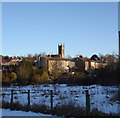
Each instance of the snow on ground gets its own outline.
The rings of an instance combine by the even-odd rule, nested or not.
[[[118,86],[102,86],[98,85],[84,86],[68,86],[65,84],[60,85],[58,84],[53,85],[51,84],[45,84],[41,85],[35,85],[23,86],[19,86],[3,87],[2,90],[3,96],[3,100],[6,101],[10,102],[11,96],[11,89],[14,89],[14,102],[18,102],[24,105],[28,103],[27,98],[28,96],[27,91],[30,90],[31,101],[30,102],[31,105],[35,103],[38,104],[44,104],[48,106],[50,106],[50,90],[53,90],[54,94],[53,96],[54,108],[56,105],[60,105],[70,103],[74,103],[74,104],[84,108],[86,107],[86,90],[89,90],[90,96],[91,110],[95,108],[105,113],[119,114],[120,116],[119,108],[120,110],[120,101],[113,101],[109,100],[120,90],[118,90]]]
[[[48,114],[36,113],[32,112],[28,111],[30,112],[19,111],[15,111],[8,109],[2,109],[2,116],[52,116]]]

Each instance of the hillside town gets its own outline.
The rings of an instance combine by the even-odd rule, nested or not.
[[[120,13],[120,2],[80,2],[80,0],[68,2],[70,1],[65,2],[56,0],[52,2],[38,0],[34,2],[19,0],[19,2],[15,2],[16,0],[9,2],[2,0],[1,5],[1,11],[2,19],[1,26],[2,33],[0,60],[0,99],[1,103],[0,105],[1,117],[5,118],[14,116],[17,117],[31,116],[61,118],[80,118],[85,116],[88,117],[113,117],[120,118],[120,46],[120,24],[115,21],[120,21],[120,17],[118,17]]]
[[[61,44],[59,44],[58,47],[58,54],[50,55],[52,54],[44,55],[41,54],[37,55],[37,54],[33,56],[29,54],[27,57],[19,57],[13,56],[14,57],[5,56],[1,56],[0,61],[1,69],[3,76],[3,80],[7,81],[9,83],[11,76],[16,80],[17,80],[22,77],[19,77],[19,73],[22,73],[20,72],[17,72],[19,66],[21,62],[22,62],[25,60],[30,62],[33,67],[34,75],[34,77],[32,76],[27,78],[33,78],[37,81],[38,81],[39,76],[41,77],[40,72],[38,77],[37,75],[38,73],[37,71],[45,72],[45,76],[43,80],[42,81],[47,78],[50,82],[50,80],[54,80],[60,78],[70,78],[74,76],[78,76],[75,78],[81,78],[82,73],[85,77],[97,76],[93,73],[97,72],[97,70],[105,68],[113,64],[115,69],[117,66],[118,59],[116,55],[110,55],[110,54],[103,56],[103,55],[100,57],[95,54],[90,57],[91,58],[84,57],[81,55],[80,55],[76,57],[65,58],[65,46]],[[22,70],[24,66],[22,64],[21,69],[22,67],[21,71],[23,71]],[[113,65],[112,67],[109,68],[113,68]],[[10,74],[12,73],[13,75]],[[27,68],[26,66],[25,68]],[[15,79],[14,77],[15,75]],[[40,80],[41,82],[41,78]],[[26,69],[25,70],[26,72]],[[4,84],[4,81],[3,82]]]
[[[104,67],[107,63],[101,60],[100,59],[97,55],[94,55],[90,58],[83,57],[80,55],[79,57],[69,58],[65,58],[64,53],[64,45],[58,45],[58,54],[54,55],[47,55],[43,56],[29,57],[29,54],[28,57],[20,57],[12,56],[14,57],[4,56],[0,56],[2,57],[0,61],[0,65],[2,65],[4,67],[6,65],[18,65],[18,63],[24,59],[32,61],[34,65],[35,64],[38,67],[42,67],[47,68],[50,72],[52,69],[54,64],[57,63],[57,66],[62,69],[62,70],[67,71],[71,68],[77,68],[75,69],[80,71],[83,70],[95,69],[96,68]],[[2,69],[4,70],[4,68]]]
[[[19,57],[13,56],[14,57],[5,56],[1,56],[0,61],[0,65],[2,66],[2,70],[4,71],[8,69],[6,67],[10,65],[14,65],[15,66],[19,64],[19,62],[20,62],[24,59],[31,61],[33,65],[39,68],[41,67],[47,69],[49,73],[52,73],[52,70],[54,70],[56,66],[57,68],[57,69],[62,71],[63,72],[81,72],[88,71],[96,69],[105,67],[107,65],[107,61],[104,60],[106,59],[100,59],[96,54],[92,56],[91,57],[91,58],[84,57],[81,55],[77,57],[71,58],[65,58],[65,49],[64,45],[60,44],[62,45],[58,45],[58,54],[50,55],[51,54],[45,55],[41,55],[33,56],[33,57],[28,55],[28,57],[21,57],[17,56]]]
[[[113,115],[118,116],[119,114],[118,107],[115,105],[120,105],[120,100],[118,97],[119,93],[118,91],[118,87],[120,83],[119,78],[120,66],[119,60],[117,55],[112,55],[110,54],[98,56],[95,54],[88,58],[81,55],[74,57],[65,58],[65,46],[61,44],[58,47],[58,54],[51,55],[39,54],[25,56],[21,57],[17,57],[1,56],[0,61],[1,68],[2,74],[2,85],[3,89],[2,93],[3,97],[3,108],[7,109],[18,110],[22,109],[26,111],[30,111],[44,113],[61,116],[65,113],[65,116],[72,116],[77,115],[81,116],[81,114],[88,116],[90,113],[90,116],[95,115],[106,116]],[[80,105],[80,107],[76,107],[75,105]],[[56,112],[57,109],[62,112]],[[96,107],[97,111],[93,111]],[[86,107],[86,110],[82,109],[84,108]],[[72,109],[75,111],[72,113]],[[84,103],[86,99],[86,104]],[[89,89],[89,93],[87,92]],[[90,108],[88,109],[88,105]],[[66,106],[63,105],[66,104]],[[72,102],[71,100],[72,97]],[[88,104],[89,101],[89,105]]]

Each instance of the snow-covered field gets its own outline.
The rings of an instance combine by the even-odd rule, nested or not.
[[[49,114],[36,113],[32,112],[28,111],[30,112],[19,111],[15,111],[7,109],[2,109],[2,113],[1,116],[53,116]]]
[[[86,107],[86,90],[89,90],[90,98],[91,110],[95,108],[96,108],[100,111],[110,114],[115,114],[120,115],[119,108],[120,110],[120,101],[112,101],[110,100],[114,95],[118,93],[118,88],[120,87],[112,86],[102,86],[98,85],[84,86],[68,86],[65,84],[60,84],[62,85],[56,84],[55,85],[49,84],[44,84],[42,85],[37,85],[21,86],[12,86],[8,88],[9,87],[3,87],[2,90],[3,95],[2,99],[5,101],[6,101],[10,102],[11,98],[11,89],[14,89],[14,98],[13,102],[18,102],[24,105],[28,103],[27,99],[28,95],[27,93],[29,89],[30,91],[30,103],[31,105],[35,103],[38,104],[44,104],[48,106],[50,106],[50,90],[53,90],[54,94],[53,96],[54,108],[56,105],[60,105],[69,103],[73,103],[76,105],[78,105],[84,108]]]

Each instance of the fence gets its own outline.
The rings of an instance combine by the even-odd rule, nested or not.
[[[85,93],[86,95],[86,115],[89,116],[90,114],[90,95],[88,90],[87,89]],[[49,90],[50,95],[49,93],[50,96],[50,107],[51,111],[52,111],[54,107],[53,106],[54,102],[53,99],[54,95],[53,97],[54,93],[53,90]],[[29,90],[26,92],[25,92],[27,95],[27,105],[30,106],[31,101],[30,97],[31,99],[31,93],[30,95],[31,91]],[[15,93],[13,92],[18,91],[20,90],[13,90],[12,88],[10,95],[11,96],[10,99],[10,104],[13,104],[14,102],[14,95]],[[7,94],[2,94],[4,96]],[[24,94],[23,92],[22,94]]]

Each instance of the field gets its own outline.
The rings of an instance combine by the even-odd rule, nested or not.
[[[119,86],[102,86],[98,85],[84,86],[68,86],[65,84],[44,84],[42,85],[35,85],[23,86],[19,86],[3,87],[1,92],[2,96],[2,100],[6,102],[11,102],[11,91],[13,88],[13,103],[18,102],[23,105],[27,105],[28,103],[28,90],[30,90],[30,105],[37,104],[37,105],[41,105],[45,104],[45,105],[50,107],[51,105],[50,89],[51,90],[53,90],[53,107],[62,105],[67,104],[74,104],[74,105],[82,107],[84,110],[86,107],[86,90],[88,90],[90,95],[90,110],[97,109],[102,112],[104,113],[116,115],[120,115],[119,109],[120,107],[120,102],[117,98],[117,97],[119,90]]]
[[[41,116],[44,117],[42,116],[46,117],[44,116],[49,117],[52,115],[46,114],[36,113],[32,112],[28,111],[30,112],[17,111],[13,111],[8,109],[2,109],[2,114],[0,115],[5,116]]]

